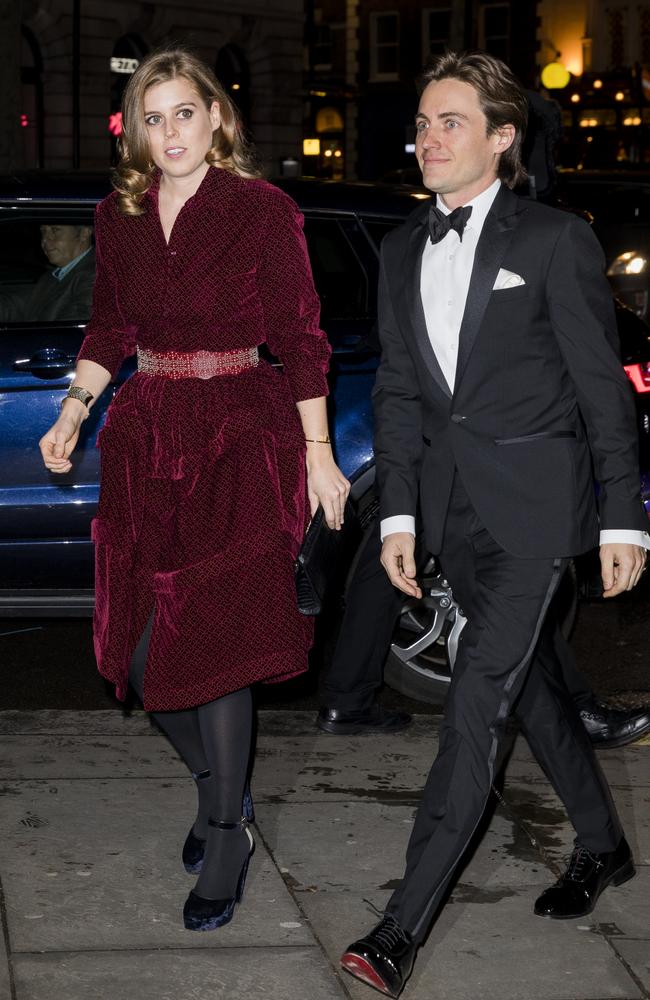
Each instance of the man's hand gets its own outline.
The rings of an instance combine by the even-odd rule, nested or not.
[[[600,546],[600,557],[603,588],[603,596],[607,598],[615,596],[627,590],[631,590],[638,582],[645,568],[646,552],[642,547],[631,544],[615,543],[610,543]]]
[[[396,532],[387,535],[383,543],[381,554],[381,562],[393,585],[410,597],[421,598],[422,592],[415,579],[416,574],[415,551],[415,537],[409,532]]]

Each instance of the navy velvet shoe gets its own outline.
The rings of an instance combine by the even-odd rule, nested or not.
[[[228,923],[232,918],[236,904],[240,902],[242,898],[249,864],[255,845],[246,820],[243,818],[239,823],[231,823],[209,820],[211,826],[226,830],[241,828],[246,832],[249,840],[249,851],[241,869],[234,896],[226,899],[206,899],[191,891],[186,901],[183,913],[184,925],[186,929],[197,931],[207,931],[216,929]]]
[[[192,826],[188,834],[182,850],[182,860],[185,870],[190,874],[196,874],[200,873],[203,862],[206,844],[206,840],[198,837],[194,834]],[[244,790],[242,805],[242,816],[250,823],[254,822],[254,807],[248,782]],[[210,776],[210,770],[193,775],[196,781]]]

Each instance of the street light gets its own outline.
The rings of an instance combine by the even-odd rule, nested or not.
[[[553,61],[545,66],[542,70],[541,75],[541,81],[544,87],[550,90],[557,89],[564,89],[569,83],[571,78],[571,74],[563,64],[557,61]]]

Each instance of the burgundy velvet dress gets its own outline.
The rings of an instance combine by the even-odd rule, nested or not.
[[[98,206],[96,216],[97,273],[92,314],[79,357],[101,364],[114,375],[136,346],[157,352],[227,351],[265,344],[285,365],[281,372],[264,363],[235,375],[172,379],[138,372],[126,381],[111,404],[99,440],[102,467],[101,494],[93,531],[96,553],[95,649],[100,672],[116,685],[118,697],[124,698],[132,653],[153,609],[154,622],[144,679],[144,705],[149,710],[177,710],[202,704],[257,681],[278,681],[305,671],[312,638],[312,622],[297,611],[293,566],[308,520],[304,438],[295,402],[326,395],[329,345],[319,326],[319,309],[297,205],[265,180],[245,180],[225,170],[211,167],[197,192],[181,209],[167,245],[158,215],[158,180],[145,197],[146,215],[122,216],[113,193]]]

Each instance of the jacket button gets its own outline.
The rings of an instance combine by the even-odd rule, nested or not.
[[[455,413],[451,415],[451,421],[455,423],[460,423],[466,420],[466,416],[465,416]]]

